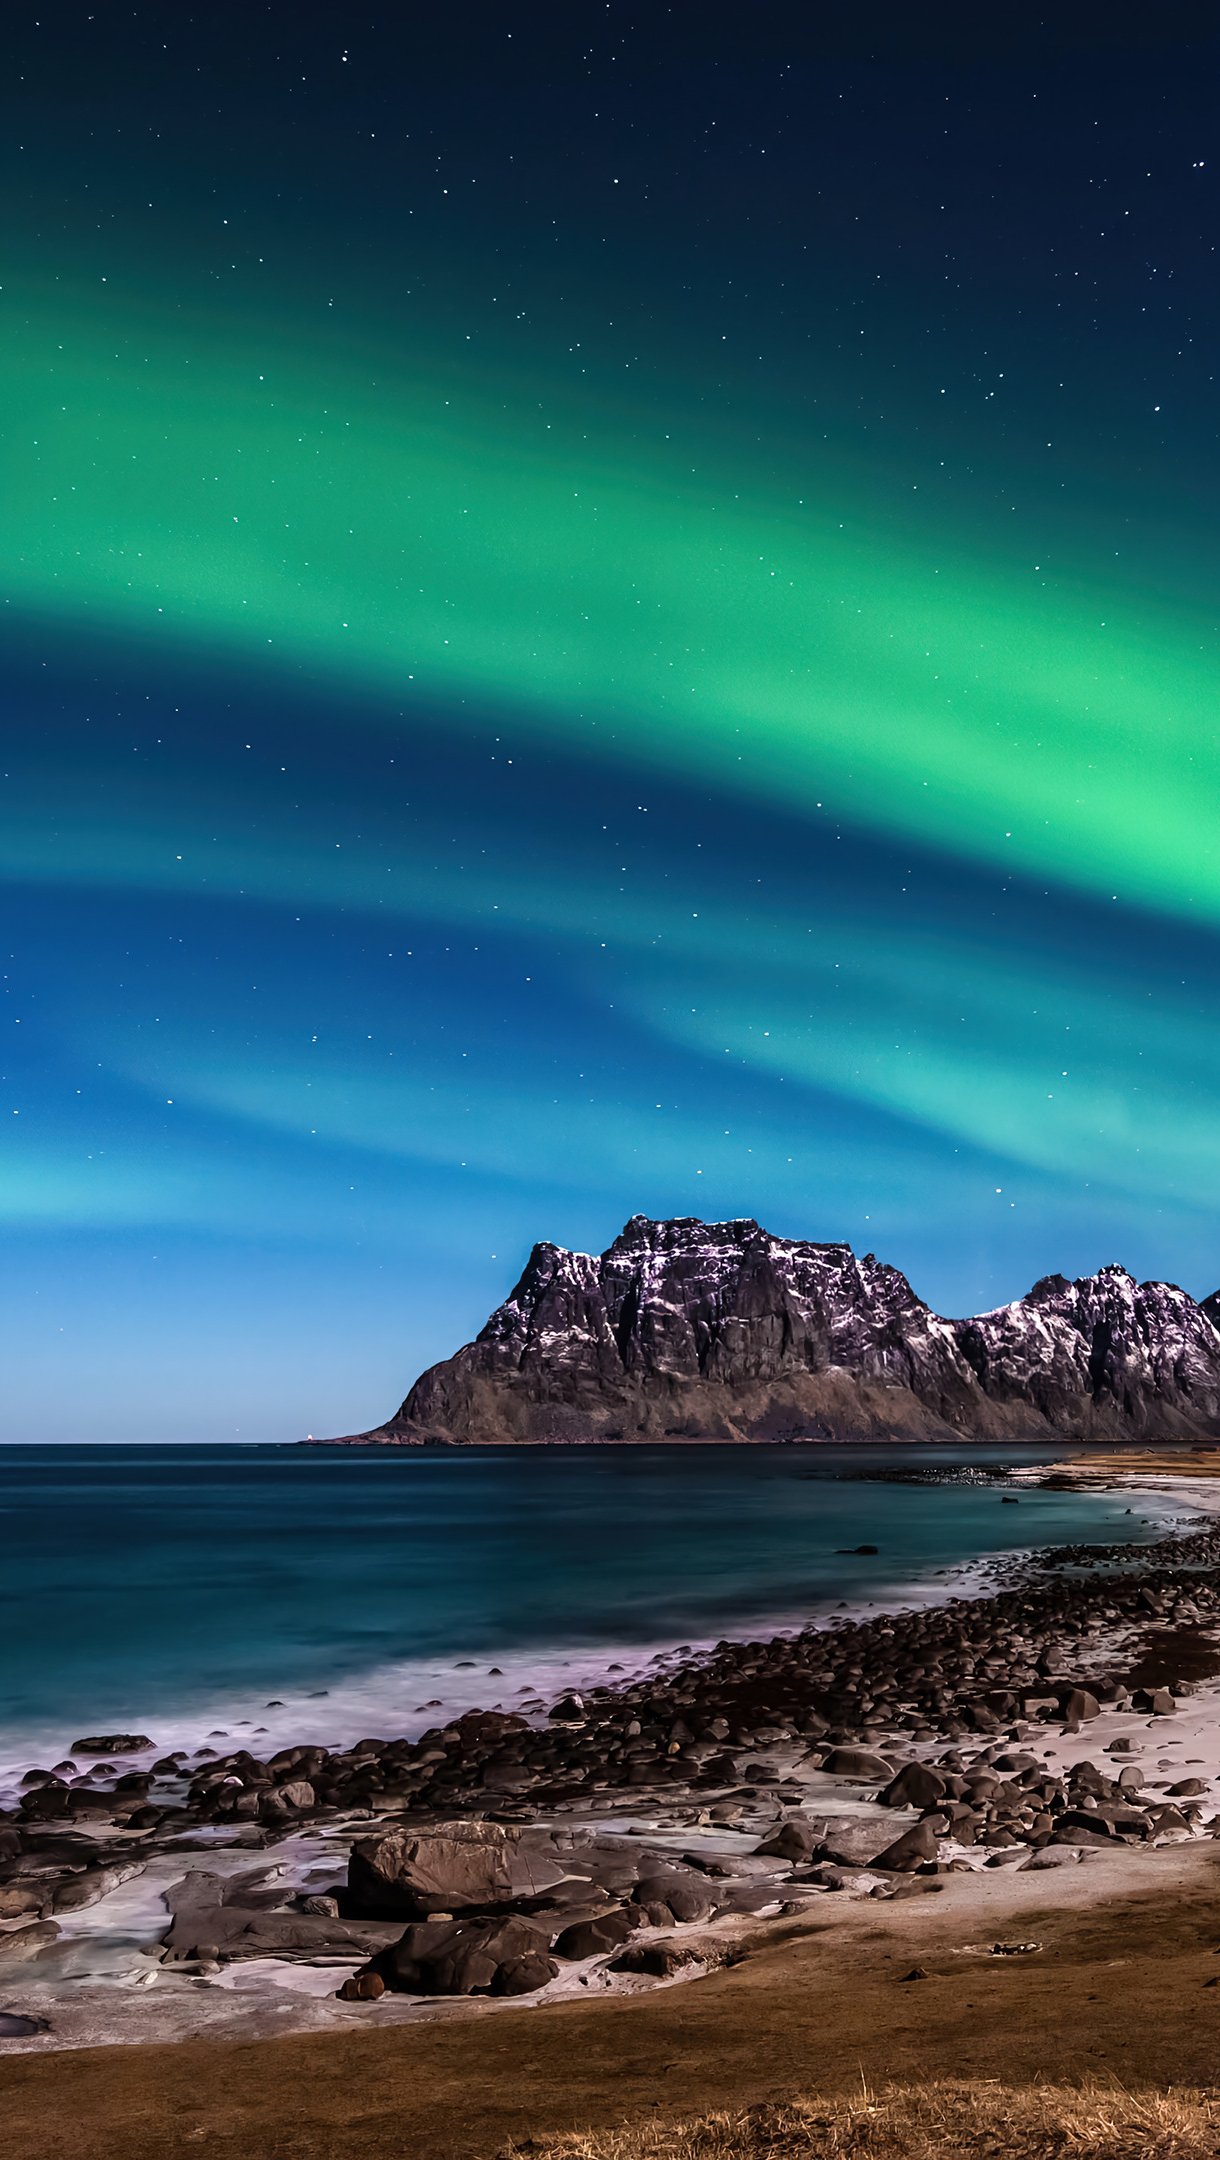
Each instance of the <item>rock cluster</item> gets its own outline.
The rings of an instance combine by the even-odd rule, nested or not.
[[[575,1962],[607,1956],[622,1949],[637,1930],[672,1929],[750,1907],[749,1884],[713,1883],[698,1866],[641,1847],[632,1840],[570,1831],[524,1831],[488,1821],[457,1821],[407,1836],[394,1831],[354,1848],[349,1866],[349,1894],[360,1906],[375,1902],[383,1912],[415,1909],[420,1916],[344,1986],[347,2000],[364,2000],[388,1988],[415,1994],[532,1993],[557,1975],[560,1961]],[[431,1917],[442,1897],[450,1910],[443,1919]]]
[[[653,1221],[637,1215],[600,1257],[537,1244],[518,1284],[473,1342],[422,1375],[388,1424],[358,1439],[386,1442],[617,1441],[647,1438],[1045,1437],[1048,1433],[1087,1439],[1220,1433],[1220,1294],[1199,1304],[1171,1283],[1139,1283],[1118,1265],[1076,1281],[1048,1275],[1022,1299],[971,1319],[946,1319],[932,1312],[898,1270],[846,1246],[776,1238],[752,1222]]]
[[[1214,1795],[1202,1776],[1149,1782],[1134,1736],[1173,1717],[1199,1680],[1220,1673],[1220,1532],[1210,1528],[1154,1548],[1086,1548],[1045,1556],[1036,1575],[997,1595],[750,1642],[722,1642],[709,1655],[656,1666],[644,1677],[559,1698],[545,1717],[477,1711],[411,1739],[366,1739],[349,1748],[156,1755],[146,1736],[121,1736],[155,1758],[146,1769],[122,1757],[29,1772],[14,1809],[0,1813],[0,1963],[40,1956],[66,1916],[102,1898],[150,1860],[200,1844],[274,1845],[300,1829],[325,1830],[346,1856],[323,1886],[298,1887],[266,1865],[230,1875],[204,1864],[170,1889],[166,1958],[196,1970],[251,1956],[346,1962],[345,1996],[532,1993],[583,1960],[637,1982],[701,1968],[727,1950],[722,1922],[787,1910],[848,1887],[890,1895],[935,1888],[946,1868],[1067,1865],[1090,1848],[1118,1851],[1210,1827]],[[1086,1734],[1104,1710],[1112,1738],[1093,1758],[1053,1772],[1040,1749],[1063,1733]],[[642,1811],[670,1831],[661,1842],[589,1827],[591,1818]],[[844,1809],[843,1790],[855,1788],[871,1805]]]

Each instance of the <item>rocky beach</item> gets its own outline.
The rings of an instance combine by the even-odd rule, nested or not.
[[[1218,1488],[1176,1456],[1142,1463],[1133,1501],[1152,1484],[1195,1515],[1153,1544],[1068,1547],[999,1561],[984,1593],[666,1655],[593,1686],[456,1716],[416,1735],[260,1751],[218,1735],[202,1749],[161,1753],[151,1732],[78,1732],[63,1755],[25,1770],[0,1819],[0,2006],[5,2054],[38,2054],[93,2044],[426,2024],[526,2003],[614,2000],[733,1970],[773,1934],[840,1926],[857,1907],[970,1896],[996,1921],[1045,1879],[1055,1897],[1104,1897],[1174,1853],[1205,1848],[1220,1817],[1220,1529],[1209,1516]],[[996,1955],[1038,1956],[1019,1930]]]

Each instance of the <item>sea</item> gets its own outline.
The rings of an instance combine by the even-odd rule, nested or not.
[[[1049,1545],[1152,1538],[1163,1525],[1145,1496],[1052,1490],[969,1475],[1054,1461],[1053,1449],[791,1445],[412,1450],[224,1445],[11,1445],[0,1449],[0,1788],[31,1764],[58,1761],[80,1736],[140,1732],[162,1747],[283,1744],[411,1735],[473,1706],[543,1707],[559,1689],[605,1683],[729,1637],[759,1636],[845,1613],[907,1605],[985,1589],[998,1556]]]

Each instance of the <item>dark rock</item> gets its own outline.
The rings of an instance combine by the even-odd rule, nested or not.
[[[289,1781],[260,1795],[257,1801],[258,1819],[264,1823],[275,1824],[313,1809],[316,1804],[315,1788],[307,1781],[298,1779]]]
[[[670,1978],[692,1963],[705,1961],[708,1954],[708,1946],[678,1939],[635,1945],[623,1951],[611,1962],[610,1971],[658,1978]]]
[[[627,1940],[633,1931],[632,1920],[620,1909],[613,1909],[591,1919],[569,1926],[560,1934],[554,1945],[555,1953],[562,1958],[575,1961],[599,1955],[618,1947]]]
[[[87,1754],[98,1756],[119,1756],[142,1752],[156,1745],[148,1736],[128,1734],[113,1734],[79,1739],[72,1744],[74,1753]]]
[[[1177,1708],[1176,1700],[1170,1689],[1163,1686],[1150,1689],[1138,1689],[1133,1692],[1132,1701],[1135,1710],[1156,1716],[1165,1716],[1174,1714]]]
[[[418,1923],[408,1928],[398,1943],[378,1954],[373,1967],[389,1987],[405,1993],[444,1995],[496,1992],[529,1992],[545,1983],[557,1970],[549,1958],[549,1935],[545,1930],[517,1915],[505,1919]],[[510,1981],[501,1985],[499,1978],[502,1968],[509,1968]],[[528,1987],[522,1978],[530,1975]]]
[[[425,1830],[397,1829],[355,1845],[350,1856],[348,1886],[353,1910],[378,1917],[422,1917],[431,1913],[483,1909],[547,1893],[565,1877],[565,1865],[549,1851],[524,1844],[520,1832],[489,1821],[446,1821]]]
[[[506,1960],[498,1966],[492,1984],[492,1994],[513,1996],[535,1992],[544,1987],[557,1975],[558,1967],[554,1960],[539,1951]]]
[[[23,1820],[37,1821],[69,1818],[72,1812],[68,1788],[57,1781],[28,1789],[20,1796],[19,1809]]]
[[[660,1874],[640,1879],[635,1894],[635,1901],[650,1912],[663,1906],[675,1922],[682,1924],[696,1923],[711,1917],[717,1907],[705,1884],[694,1877],[680,1877],[670,1874]]]
[[[864,1748],[843,1745],[831,1748],[820,1766],[826,1774],[845,1780],[866,1783],[874,1783],[891,1780],[896,1767],[883,1756]]]
[[[1151,1827],[1151,1834],[1155,1836],[1189,1834],[1190,1830],[1190,1823],[1177,1807],[1168,1805],[1153,1808],[1148,1811],[1148,1817]]]
[[[1055,1836],[1063,1840],[1073,1829],[1096,1833],[1104,1839],[1113,1835],[1113,1826],[1106,1815],[1097,1810],[1092,1811],[1068,1808],[1056,1819]]]
[[[116,1810],[115,1795],[98,1789],[79,1786],[69,1788],[67,1796],[68,1812],[74,1819],[86,1819],[108,1821],[114,1818]]]
[[[1087,1690],[1075,1688],[1068,1691],[1062,1703],[1062,1714],[1069,1730],[1078,1730],[1082,1722],[1097,1717],[1100,1711],[1100,1706],[1095,1696]]]
[[[933,1806],[944,1797],[946,1790],[946,1779],[940,1772],[928,1765],[913,1762],[903,1766],[878,1797],[881,1804],[891,1808],[910,1807],[922,1810]]]
[[[871,1869],[892,1872],[912,1872],[917,1868],[936,1859],[938,1850],[937,1834],[932,1820],[923,1820],[906,1832],[871,1860],[868,1864]]]
[[[778,1858],[791,1864],[803,1863],[809,1859],[818,1841],[812,1825],[805,1818],[793,1817],[786,1820],[765,1840],[755,1849],[759,1856]]]

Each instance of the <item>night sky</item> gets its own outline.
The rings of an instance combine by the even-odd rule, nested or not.
[[[361,1428],[391,1411],[418,1370],[481,1325],[539,1237],[600,1250],[629,1214],[755,1215],[774,1231],[876,1249],[942,1311],[971,1311],[1114,1258],[1203,1294],[1220,1283],[1220,858],[1217,66],[1213,8],[932,11],[855,8],[561,5],[326,10],[275,5],[79,9],[52,4],[6,14],[0,104],[5,229],[0,264],[0,575],[4,1437],[280,1438]]]

